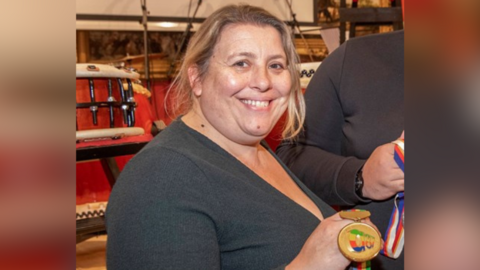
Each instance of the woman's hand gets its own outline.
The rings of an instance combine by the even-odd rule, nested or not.
[[[341,229],[347,225],[353,222],[352,220],[342,219],[338,213],[328,218],[323,220],[317,228],[312,233],[305,243],[297,257],[285,268],[288,270],[303,269],[301,270],[315,269],[344,270],[351,262],[340,252],[337,241],[338,235]],[[375,229],[376,226],[372,224],[369,218],[368,218],[361,221],[373,226]]]

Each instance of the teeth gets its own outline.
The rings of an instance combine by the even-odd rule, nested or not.
[[[254,106],[257,107],[267,107],[269,105],[269,101],[263,101],[247,100],[242,100],[242,102],[248,105]]]

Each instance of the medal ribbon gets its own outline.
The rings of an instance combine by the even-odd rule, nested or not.
[[[352,269],[355,270],[371,270],[371,261],[366,261],[364,262],[353,262],[352,265]]]
[[[394,202],[394,206],[387,230],[384,236],[384,248],[379,252],[387,257],[394,258],[398,258],[403,250],[404,244],[404,192],[401,192],[396,195]],[[404,171],[404,139],[400,139],[393,142],[395,144],[394,159],[400,168]]]

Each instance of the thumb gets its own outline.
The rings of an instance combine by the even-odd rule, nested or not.
[[[400,137],[400,139],[404,139],[404,137],[405,131],[403,131]]]

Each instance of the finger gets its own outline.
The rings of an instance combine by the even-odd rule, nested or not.
[[[404,191],[404,180],[399,180],[392,182],[395,184],[397,192]]]
[[[395,150],[395,144],[391,143],[388,143],[380,146],[376,149],[377,153],[376,153],[378,157],[380,157],[383,161],[388,160],[388,161],[393,160],[393,158]]]
[[[328,218],[329,220],[337,222],[346,223],[345,225],[352,222],[354,222],[349,219],[345,219],[341,217],[340,216],[339,212],[336,213],[336,214]]]
[[[392,196],[399,192],[404,191],[404,179],[399,179],[397,180],[393,180],[389,181],[384,184],[385,191]]]
[[[403,180],[405,178],[405,174],[403,170],[395,163],[395,167],[392,167],[391,174],[391,178],[389,179],[398,180]]]
[[[340,216],[338,212],[337,213],[328,218],[329,219],[334,221],[343,220]]]
[[[405,131],[403,131],[400,137],[400,139],[404,139],[404,137]]]
[[[403,184],[404,182],[404,177],[402,176],[403,177],[391,178],[393,179],[389,182],[392,184],[396,185]]]
[[[389,143],[382,145],[384,146],[383,149],[384,147],[383,151],[387,152],[389,155],[393,155],[394,147],[395,149],[395,144],[393,143]]]

